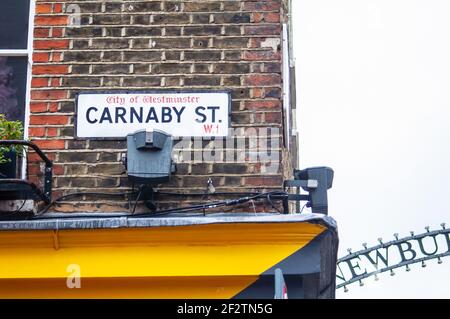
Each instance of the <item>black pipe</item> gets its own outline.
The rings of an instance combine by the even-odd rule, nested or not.
[[[31,142],[22,140],[2,140],[1,142],[0,140],[0,145],[22,145],[31,147],[41,158],[45,163],[47,167],[52,167],[53,163],[52,162],[40,149],[37,145]]]

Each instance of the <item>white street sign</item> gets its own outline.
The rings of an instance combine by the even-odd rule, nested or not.
[[[80,93],[77,99],[76,122],[76,135],[80,138],[119,138],[143,129],[150,130],[157,129],[178,137],[192,136],[199,137],[228,136],[229,122],[230,94],[226,92],[168,92],[146,93],[101,93],[97,94],[87,93]]]

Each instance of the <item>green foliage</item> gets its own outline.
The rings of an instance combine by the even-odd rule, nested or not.
[[[19,140],[23,138],[23,124],[19,121],[7,121],[5,114],[0,114],[0,140]],[[24,147],[20,146],[2,147],[0,149],[0,164],[10,161],[4,157],[4,153],[14,150],[19,154],[21,154]]]

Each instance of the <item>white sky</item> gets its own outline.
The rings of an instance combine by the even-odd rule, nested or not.
[[[442,222],[450,223],[448,216],[450,192],[450,4],[447,0],[293,0],[294,46],[297,70],[298,128],[300,135],[300,167],[324,165],[332,167],[335,171],[334,185],[329,194],[330,214],[338,221],[340,242],[340,256],[346,253],[347,248],[360,249],[363,242],[375,244],[378,237],[388,240],[393,239],[392,234],[397,232],[404,237],[412,230],[422,234],[425,225],[437,230]],[[434,259],[425,269],[416,264],[409,273],[399,269],[396,276],[381,275],[379,282],[368,278],[362,288],[357,283],[349,286],[350,292],[338,291],[337,298],[450,298],[450,258],[446,257],[440,266]]]

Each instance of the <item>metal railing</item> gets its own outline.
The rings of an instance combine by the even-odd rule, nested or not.
[[[52,168],[53,164],[51,160],[47,157],[37,145],[31,142],[22,140],[0,140],[0,146],[4,145],[8,146],[15,145],[20,145],[30,147],[35,151],[45,164],[44,172],[44,176],[43,193],[33,184],[27,181],[27,180],[11,178],[0,179],[0,184],[8,184],[27,185],[33,190],[35,194],[39,196],[44,202],[49,203],[51,202],[52,188]]]

